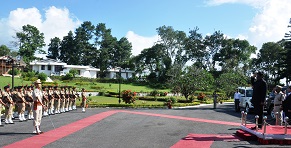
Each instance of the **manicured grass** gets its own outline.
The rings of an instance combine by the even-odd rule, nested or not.
[[[11,87],[12,85],[12,77],[8,77],[0,76],[0,88],[3,89],[4,87],[5,86],[9,84],[10,84]],[[30,85],[34,83],[30,81],[23,81],[23,79],[18,77],[14,77],[14,86],[21,86]]]
[[[122,101],[122,97],[121,99],[121,103],[119,105],[118,100],[120,99],[115,97],[97,96],[92,96],[87,98],[89,99],[87,100],[91,100],[88,105],[90,106],[88,107],[120,107],[139,108],[145,108],[143,107],[150,108],[167,108],[167,106],[165,106],[165,102],[159,101],[152,101],[136,100],[134,104],[126,104]],[[201,103],[199,102],[195,102],[191,103],[176,103],[171,106],[175,106],[178,107],[187,106],[191,106],[198,105]],[[81,103],[78,99],[77,102],[78,107]]]
[[[60,86],[74,86],[78,89],[76,90],[82,90],[80,89],[84,88],[88,91],[98,91],[108,92],[106,91],[115,92],[119,92],[119,84],[109,83],[88,82],[83,82],[83,85],[78,85],[81,84],[74,81],[64,82],[60,81],[56,81],[59,87]],[[129,90],[137,92],[150,92],[154,90],[153,88],[150,88],[146,86],[137,86],[130,84],[121,84],[121,91],[125,90]],[[0,76],[0,88],[3,89],[3,87],[9,84],[12,86],[12,79],[13,78],[9,77]],[[15,77],[14,80],[14,86],[21,86],[30,85],[34,83],[30,81],[25,81],[21,78]],[[169,89],[165,89],[163,90],[157,90],[160,91],[164,92],[168,92],[171,90]],[[93,89],[97,87],[102,89]],[[45,84],[43,85],[47,85],[49,84]]]

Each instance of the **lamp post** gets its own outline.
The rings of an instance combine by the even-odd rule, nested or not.
[[[121,67],[119,67],[119,101],[118,101],[120,105],[121,101]]]
[[[21,65],[20,64],[21,57],[19,56],[16,57],[16,59],[14,59],[10,56],[8,56],[6,60],[6,64],[13,66],[12,67],[12,89],[14,89],[14,70],[15,66]]]

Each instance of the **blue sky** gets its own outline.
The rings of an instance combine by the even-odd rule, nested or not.
[[[260,48],[262,43],[270,41],[278,41],[284,36],[291,14],[290,6],[290,1],[286,0],[280,0],[280,3],[276,0],[8,0],[0,3],[0,44],[9,44],[9,40],[13,40],[11,36],[23,25],[29,23],[39,28],[39,30],[45,34],[47,45],[50,38],[57,36],[61,38],[67,34],[68,30],[73,30],[84,21],[90,21],[94,24],[105,23],[107,27],[112,29],[112,35],[118,38],[126,37],[132,42],[135,56],[144,48],[150,47],[154,42],[158,40],[156,29],[162,25],[171,26],[176,30],[187,32],[197,26],[203,35],[210,34],[218,30],[222,31],[227,37],[246,39],[252,44]]]

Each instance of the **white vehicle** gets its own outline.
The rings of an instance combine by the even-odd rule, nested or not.
[[[250,109],[251,111],[254,107],[251,102],[253,91],[252,87],[238,87],[238,89],[241,95],[240,103],[239,104],[240,108],[244,110],[244,111],[248,113],[249,111],[250,113]]]

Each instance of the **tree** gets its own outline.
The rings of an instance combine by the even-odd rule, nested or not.
[[[127,38],[123,37],[118,41],[117,40],[116,47],[111,50],[113,52],[111,53],[113,57],[111,59],[111,66],[113,67],[117,67],[128,68],[129,66],[129,60],[131,56],[132,46],[130,42],[129,42]]]
[[[94,63],[93,66],[95,67],[99,67],[100,69],[100,77],[104,77],[106,76],[106,72],[108,68],[112,68],[112,60],[111,61],[112,54],[113,52],[111,51],[115,48],[117,43],[117,39],[111,35],[111,29],[107,29],[104,23],[98,23],[95,29],[95,44],[98,50],[98,54],[97,59]]]
[[[44,34],[39,32],[39,30],[35,27],[29,24],[22,27],[22,31],[16,33],[16,38],[18,39],[19,45],[19,55],[22,56],[23,60],[27,63],[31,62],[31,61],[36,59],[37,58],[33,55],[37,52],[41,54],[45,54],[45,51],[41,48],[45,46],[44,38]]]
[[[60,60],[68,64],[80,65],[80,54],[78,50],[77,50],[75,45],[74,38],[72,31],[69,31],[68,35],[64,37],[62,41],[61,40],[60,49],[60,57],[59,55]]]
[[[206,49],[206,53],[204,57],[198,61],[202,62],[205,61],[205,63],[201,63],[202,65],[206,65],[206,68],[211,71],[213,71],[215,69],[216,63],[215,59],[212,58],[221,50],[223,41],[225,40],[224,35],[223,33],[219,31],[215,31],[212,35],[207,35],[204,39],[203,43]]]
[[[201,67],[205,69],[207,68],[206,64],[202,63],[206,60],[204,59],[207,55],[207,52],[205,47],[206,47],[203,42],[203,38],[201,33],[198,33],[198,28],[197,26],[194,30],[190,30],[189,33],[190,34],[186,40],[185,43],[185,51],[188,59],[195,63],[196,66]]]
[[[58,59],[60,55],[59,52],[60,52],[60,48],[61,40],[57,37],[52,38],[50,41],[50,45],[49,43],[48,47],[49,45],[47,58],[56,59]]]
[[[68,71],[70,72],[68,73],[71,73],[75,79],[75,77],[78,73],[79,74],[78,70],[76,69],[72,69]]]
[[[272,42],[268,42],[263,44],[261,49],[259,51],[256,61],[257,68],[264,71],[268,77],[269,78],[269,83],[270,83],[274,81],[276,83],[274,84],[279,84],[280,77],[281,78],[282,78],[281,74],[283,69],[283,65],[286,57],[286,52],[279,43]]]
[[[187,101],[189,96],[194,94],[195,91],[200,90],[205,90],[209,89],[212,85],[214,81],[214,80],[211,74],[205,70],[197,67],[195,65],[189,66],[182,70],[182,67],[179,65],[174,65],[173,68],[168,71],[168,73],[167,73],[170,78],[169,81],[171,87],[172,85],[172,89],[183,94]]]
[[[0,56],[4,56],[9,55],[11,50],[5,45],[1,45],[0,48]]]
[[[235,71],[232,71],[221,74],[215,81],[216,85],[215,86],[217,90],[223,91],[225,92],[227,96],[229,96],[233,95],[233,92],[238,88],[236,87],[243,86],[247,86],[248,78],[241,72]]]
[[[92,61],[96,58],[96,48],[94,48],[94,44],[90,43],[90,41],[92,41],[95,29],[95,27],[90,21],[86,21],[82,23],[80,27],[78,27],[75,31],[75,39],[74,37],[76,52],[77,50],[80,56],[80,64],[83,65],[92,65]]]
[[[165,49],[166,52],[164,54],[171,59],[171,65],[174,63],[180,64],[184,65],[187,61],[186,62],[182,60],[183,55],[184,42],[186,38],[186,33],[182,31],[174,30],[173,27],[169,26],[162,26],[156,29],[158,33],[158,34],[161,38],[161,41],[159,41],[160,45],[161,43]]]
[[[221,66],[223,72],[224,71],[228,71],[237,70],[241,69],[242,66],[247,66],[248,62],[249,64],[249,59],[252,53],[255,53],[256,49],[256,47],[250,45],[247,40],[233,39],[226,39],[222,41],[222,46],[219,52],[216,53],[213,58],[213,61],[216,61],[219,66]]]
[[[38,79],[40,79],[42,81],[46,81],[46,80],[48,76],[44,73],[43,72],[38,74]]]

